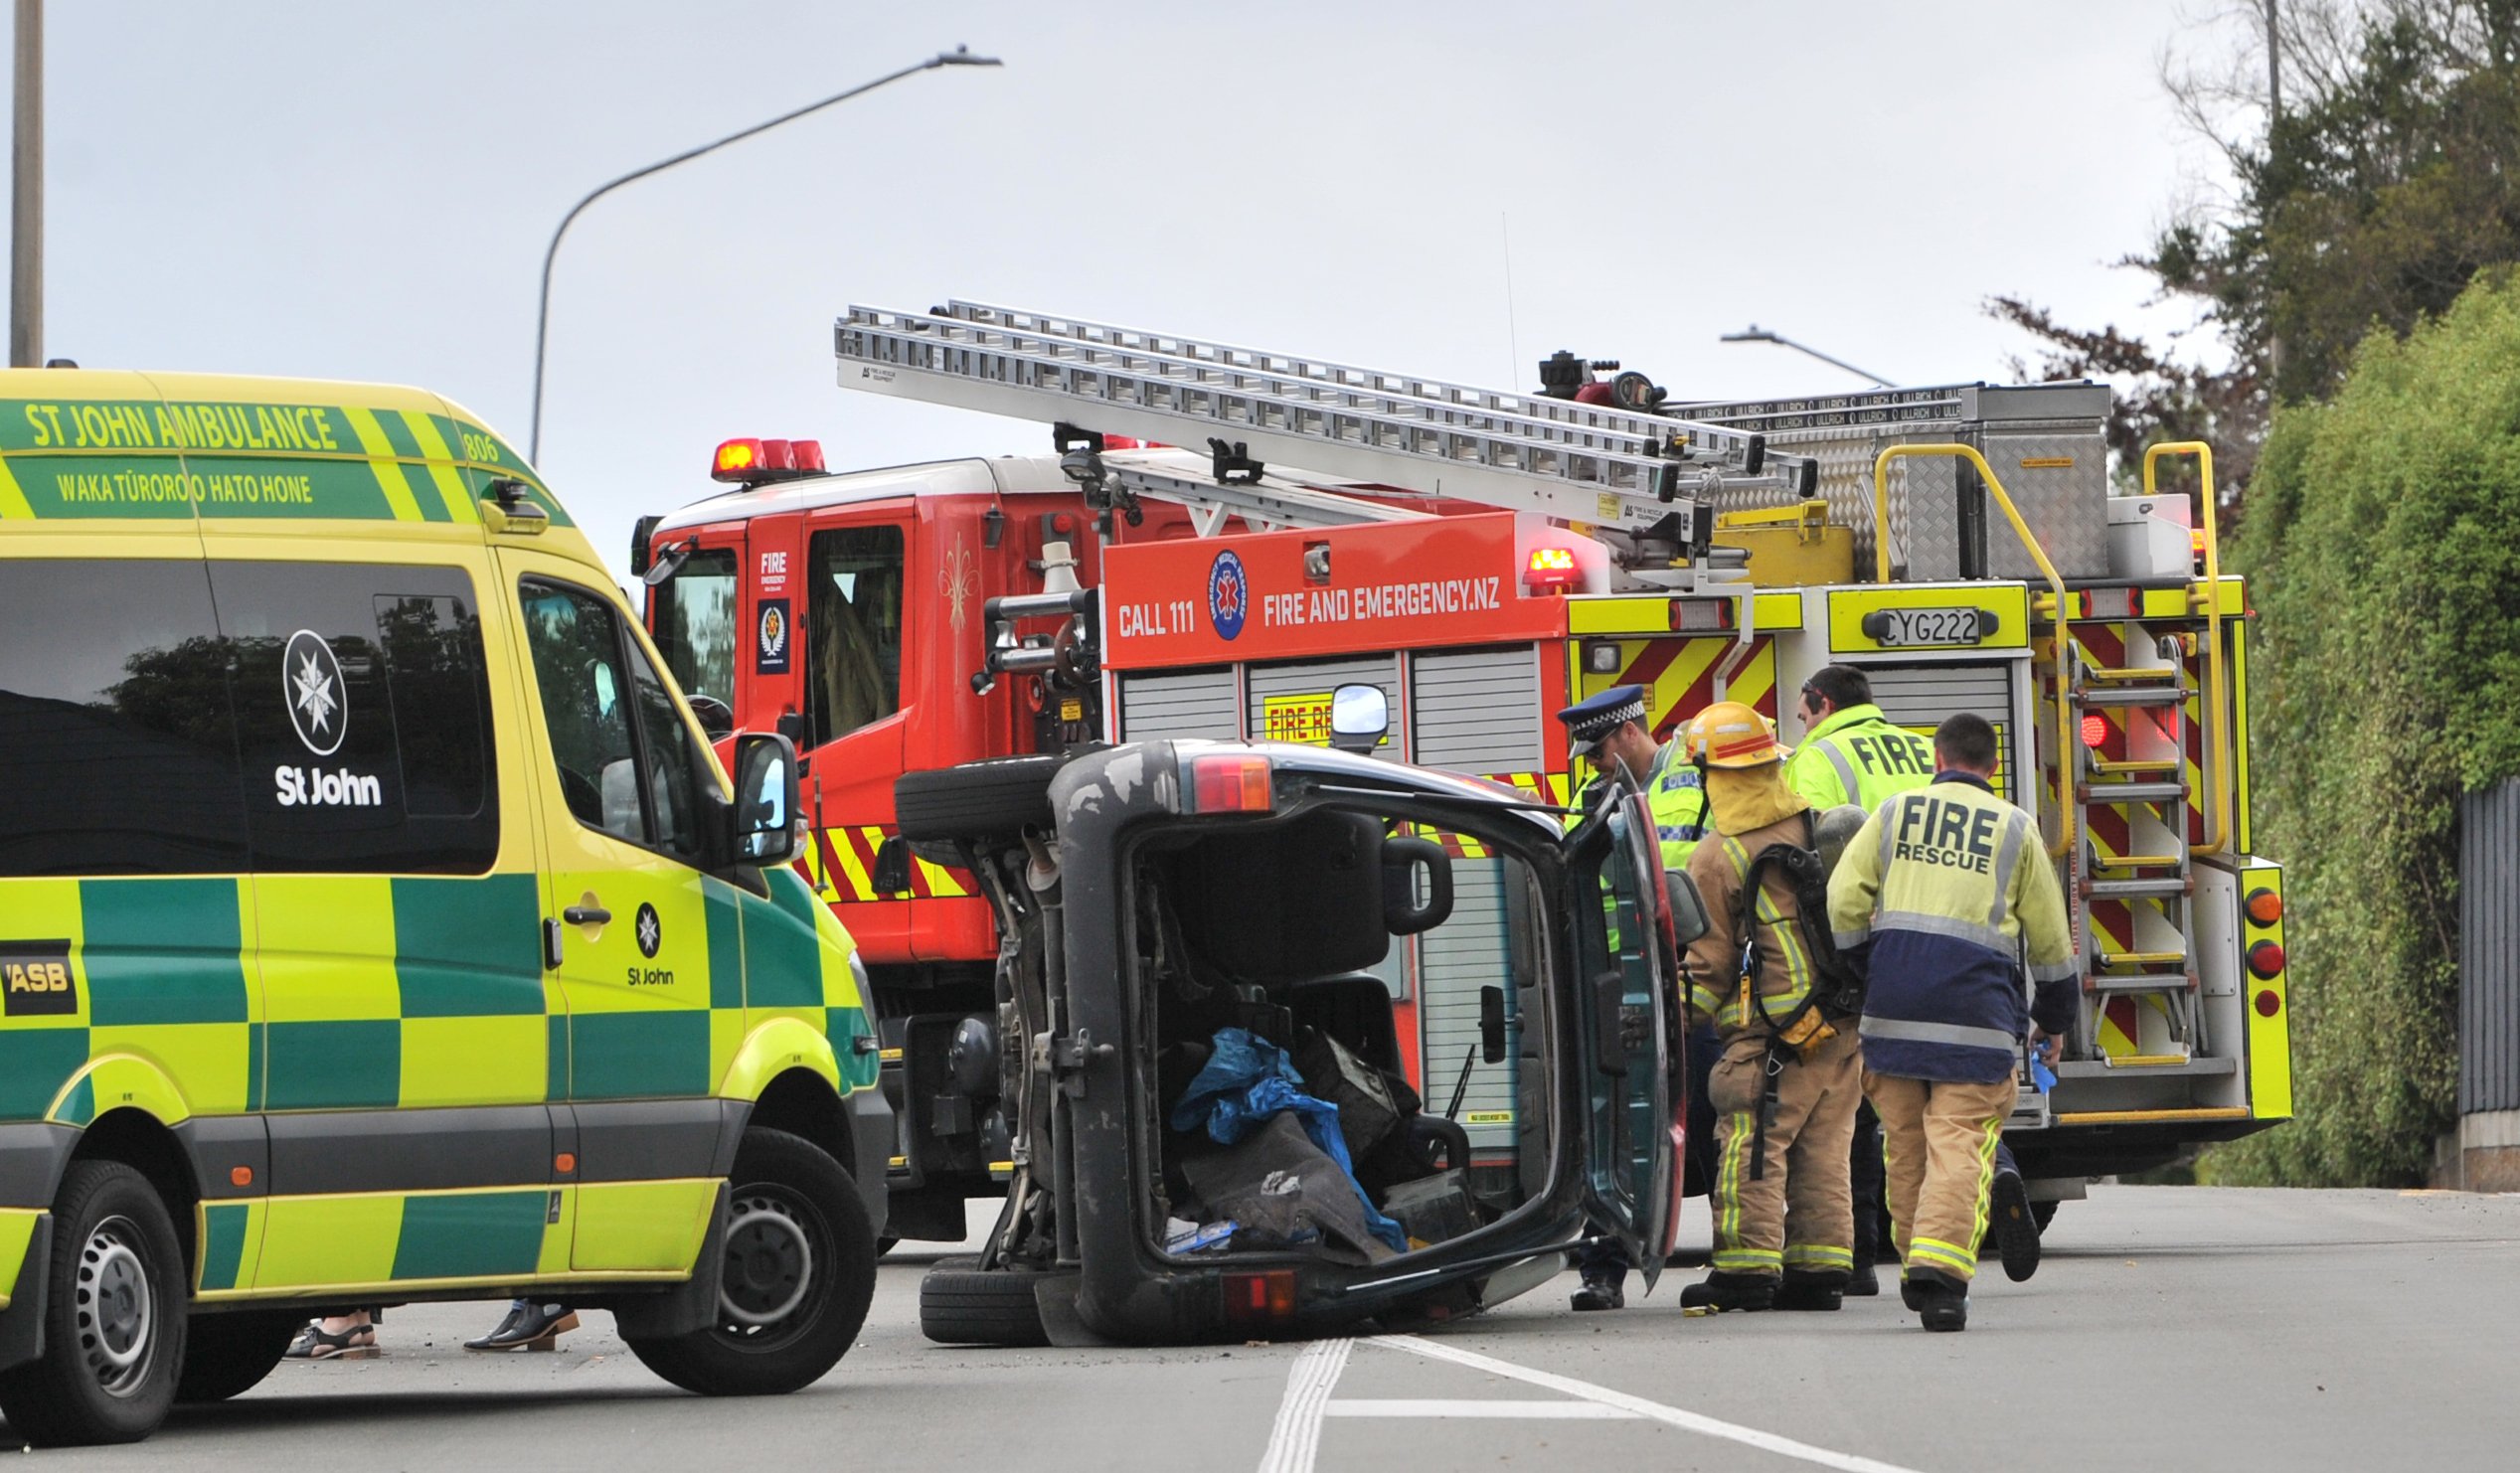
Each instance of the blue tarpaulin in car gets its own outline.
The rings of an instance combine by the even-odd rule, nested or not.
[[[1408,1239],[1400,1225],[1378,1211],[1354,1175],[1354,1167],[1339,1125],[1337,1106],[1303,1092],[1304,1081],[1283,1050],[1244,1029],[1228,1027],[1213,1035],[1211,1057],[1171,1109],[1171,1128],[1184,1131],[1202,1129],[1219,1144],[1237,1144],[1267,1120],[1280,1113],[1294,1113],[1306,1136],[1340,1168],[1354,1190],[1370,1231],[1394,1251],[1408,1252]]]

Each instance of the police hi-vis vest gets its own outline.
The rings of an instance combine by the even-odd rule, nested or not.
[[[1710,827],[1702,778],[1695,765],[1679,756],[1683,743],[1676,738],[1662,745],[1651,769],[1642,778],[1642,789],[1655,823],[1662,863],[1666,871],[1685,871],[1691,855]],[[1576,807],[1587,813],[1594,806],[1601,779],[1597,776],[1584,786]],[[1582,820],[1578,814],[1567,821],[1570,828]]]
[[[2049,1033],[2064,1034],[2074,1018],[2076,963],[2062,890],[2031,816],[1967,773],[1942,772],[1927,785],[1881,803],[1850,843],[1828,886],[1832,931],[1841,953],[1866,954],[1869,987],[1861,1031],[1866,1066],[1882,1074],[1934,1080],[1995,1082],[2012,1076],[2026,1029],[2023,958],[2039,995],[2031,1014]]]
[[[1849,803],[1870,811],[1895,794],[1921,787],[1934,779],[1933,745],[1928,738],[1890,723],[1876,704],[1862,704],[1839,709],[1811,728],[1787,764],[1785,781],[1817,811]]]

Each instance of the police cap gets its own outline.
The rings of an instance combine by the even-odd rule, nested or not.
[[[1571,739],[1580,746],[1592,746],[1626,722],[1642,723],[1646,720],[1645,689],[1638,684],[1621,684],[1603,690],[1558,712],[1557,719],[1566,726]]]

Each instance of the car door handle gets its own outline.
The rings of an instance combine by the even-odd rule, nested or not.
[[[568,923],[578,925],[597,925],[608,924],[612,918],[611,911],[599,905],[573,905],[564,909],[563,916]]]

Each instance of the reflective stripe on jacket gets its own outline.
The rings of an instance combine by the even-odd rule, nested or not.
[[[1741,892],[1755,858],[1775,843],[1804,845],[1809,834],[1803,813],[1797,813],[1775,823],[1699,846],[1686,867],[1703,900],[1709,923],[1709,930],[1689,946],[1687,957],[1687,1006],[1691,1024],[1712,1020],[1723,1038],[1764,1025],[1760,1013],[1781,1023],[1808,993],[1814,979],[1813,963],[1800,931],[1793,895],[1773,869],[1764,876],[1753,911],[1760,971],[1755,983],[1760,1002],[1745,1008],[1741,985],[1746,938],[1735,934]]]
[[[1946,771],[1928,786],[1896,795],[1877,808],[1847,848],[1829,884],[1831,928],[1842,955],[1869,948],[1867,1002],[1861,1028],[1867,1068],[1889,1075],[1950,1081],[1996,1081],[2012,1076],[2026,1025],[2021,955],[2039,992],[2032,1016],[2051,1034],[2065,1033],[2074,1019],[2077,964],[2061,887],[2031,815],[1995,796],[1980,778]]]
[[[1932,740],[1889,722],[1877,705],[1863,704],[1840,709],[1812,727],[1787,763],[1785,781],[1817,810],[1852,803],[1870,811],[1895,794],[1919,788],[1934,779],[1934,755]]]
[[[1709,825],[1702,777],[1694,764],[1679,757],[1683,743],[1677,739],[1665,743],[1645,784],[1645,792],[1656,826],[1663,865],[1666,870],[1685,870]]]

